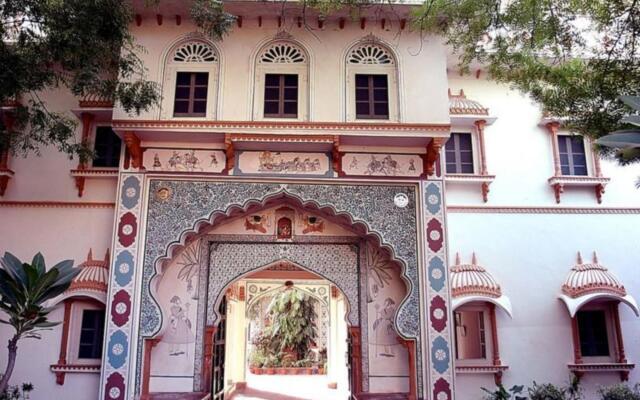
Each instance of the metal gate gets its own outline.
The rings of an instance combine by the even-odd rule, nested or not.
[[[225,400],[225,349],[226,327],[226,322],[227,300],[225,295],[220,304],[218,311],[220,317],[220,321],[216,330],[214,339],[213,354],[212,379],[212,395],[214,400]]]

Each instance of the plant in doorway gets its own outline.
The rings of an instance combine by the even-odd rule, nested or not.
[[[315,300],[301,291],[294,288],[292,284],[288,284],[285,289],[274,297],[268,307],[267,311],[272,323],[270,327],[272,349],[283,353],[283,360],[295,361],[304,358],[310,348],[315,345],[317,314],[315,310]]]

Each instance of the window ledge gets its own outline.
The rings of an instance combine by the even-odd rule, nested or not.
[[[56,383],[59,385],[64,385],[65,374],[70,373],[97,373],[99,374],[101,370],[101,366],[98,364],[93,365],[89,364],[54,364],[50,366],[51,372],[55,373],[56,377]]]
[[[107,178],[118,179],[119,168],[87,168],[85,169],[74,169],[70,170],[70,174],[75,180],[76,187],[78,191],[78,196],[82,197],[84,191],[85,181],[88,178]]]
[[[622,380],[624,381],[628,380],[629,372],[635,368],[635,363],[595,363],[569,364],[568,369],[577,376],[580,377],[585,373],[612,372],[619,372]]]
[[[449,174],[445,174],[445,181],[449,183],[472,184],[480,184],[484,203],[488,201],[489,186],[495,179],[495,175],[467,174],[459,173],[453,174],[447,173]]]
[[[9,178],[14,176],[14,171],[10,169],[6,168],[0,168],[0,177],[9,177]]]
[[[602,202],[602,195],[605,191],[605,186],[610,182],[610,178],[602,177],[578,176],[568,176],[565,175],[561,176],[554,176],[549,178],[548,181],[549,185],[553,188],[557,203],[560,204],[561,195],[564,191],[565,187],[593,187],[595,192],[596,198],[599,204]]]
[[[9,180],[14,176],[14,171],[8,168],[0,168],[0,196],[4,196]]]
[[[457,374],[493,374],[496,385],[500,385],[502,382],[502,375],[510,367],[500,364],[502,365],[458,365],[455,369]]]

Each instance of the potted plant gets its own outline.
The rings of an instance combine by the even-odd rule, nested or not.
[[[275,369],[277,362],[277,360],[275,356],[270,356],[265,360],[264,365],[265,373],[268,375],[274,375],[276,371]]]
[[[617,384],[609,386],[603,387],[598,390],[598,394],[600,395],[602,400],[640,400],[640,384],[636,384],[634,387],[630,387],[624,384]]]

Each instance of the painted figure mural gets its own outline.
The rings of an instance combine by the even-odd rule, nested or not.
[[[376,318],[373,323],[373,329],[375,333],[374,338],[374,343],[376,350],[376,355],[386,357],[395,357],[394,349],[393,346],[398,344],[397,335],[393,324],[393,320],[396,309],[396,304],[394,300],[389,297],[387,297],[381,305],[376,303],[374,306],[376,310]]]
[[[177,356],[184,355],[189,358],[186,345],[195,341],[195,337],[192,331],[192,323],[187,314],[190,307],[190,302],[183,305],[179,296],[173,296],[170,301],[172,305],[170,309],[171,313],[169,327],[163,338],[163,341],[170,344],[169,349],[169,356]]]

